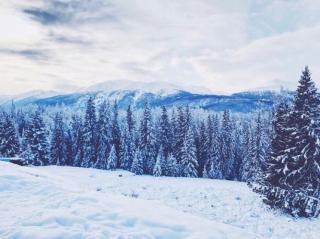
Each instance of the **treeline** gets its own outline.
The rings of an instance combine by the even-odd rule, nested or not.
[[[94,98],[89,98],[84,111],[76,112],[72,108],[45,109],[41,108],[15,109],[0,111],[0,157],[21,157],[30,165],[54,165],[98,168],[105,170],[126,169],[138,175],[145,174],[157,176],[190,177],[201,177],[242,181],[247,181],[254,191],[262,195],[265,203],[274,208],[278,208],[294,216],[315,217],[320,214],[320,98],[307,66],[302,74],[294,99],[282,98],[273,113],[273,110],[244,115],[232,114],[228,111],[221,113],[212,113],[186,107],[161,108],[151,109],[147,102],[143,110],[133,109],[130,104],[126,112],[120,111],[116,102],[96,104]]]
[[[0,155],[4,157],[13,157],[18,156],[26,160],[29,165],[61,165],[112,170],[119,168],[127,170],[139,175],[144,174],[159,176],[166,176],[201,177],[245,181],[254,180],[260,177],[270,155],[271,112],[258,112],[249,116],[232,114],[228,110],[221,113],[212,113],[204,112],[199,116],[200,111],[186,107],[151,109],[147,103],[142,111],[132,109],[130,105],[126,112],[119,112],[116,101],[112,103],[104,102],[96,106],[94,98],[88,98],[85,111],[70,116],[69,112],[37,108],[33,110],[20,109],[16,110],[13,106],[10,112],[3,111],[0,115],[0,138],[1,142]]]

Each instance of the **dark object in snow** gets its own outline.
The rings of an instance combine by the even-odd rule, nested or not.
[[[121,174],[119,174],[118,177],[123,177],[123,175]]]
[[[0,158],[0,161],[13,163],[14,164],[22,166],[26,166],[27,164],[27,163],[24,159],[20,158]]]

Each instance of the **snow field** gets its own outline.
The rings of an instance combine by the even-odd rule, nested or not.
[[[21,167],[1,162],[0,167],[0,238],[44,239],[49,238],[117,238],[121,239],[130,238],[145,239],[160,238],[170,238],[174,239],[185,238],[195,239],[202,238],[257,238],[253,234],[247,233],[245,230],[190,214],[165,205],[161,200],[156,201],[152,200],[141,199],[139,194],[132,193],[124,196],[124,192],[116,193],[115,185],[105,184],[107,179],[109,183],[119,181],[119,189],[128,185],[128,180],[132,182],[139,178],[123,171],[113,172],[85,169],[62,167],[44,167],[40,168]],[[118,177],[119,173],[123,174],[123,177]],[[151,180],[146,177],[140,177]]]

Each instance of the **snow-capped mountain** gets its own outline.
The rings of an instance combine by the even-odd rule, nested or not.
[[[199,108],[216,111],[221,111],[227,109],[236,112],[249,112],[261,108],[271,107],[274,103],[276,95],[272,91],[250,92],[246,92],[229,95],[224,95],[214,94],[204,88],[194,86],[182,87],[165,82],[149,82],[151,83],[128,81],[108,81],[78,91],[78,92],[66,94],[60,94],[57,92],[48,92],[42,91],[30,92],[26,94],[8,98],[4,101],[0,102],[2,106],[8,106],[13,100],[16,106],[34,105],[45,106],[65,105],[80,108],[84,108],[86,102],[90,96],[95,97],[95,100],[98,105],[105,100],[113,102],[117,101],[120,108],[125,109],[130,103],[133,107],[142,108],[146,101],[153,107],[159,107],[163,105],[170,107],[173,106],[180,106],[189,105],[190,107]]]

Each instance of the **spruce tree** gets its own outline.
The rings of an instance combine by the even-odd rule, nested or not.
[[[111,140],[112,142],[111,131],[112,127],[111,122],[111,116],[110,105],[105,101],[104,101],[99,108],[99,112],[98,116],[97,127],[98,134],[97,136],[98,146],[97,161],[95,165],[95,167],[97,167],[101,169],[105,169],[104,162],[106,162],[110,152],[111,148]]]
[[[69,166],[73,166],[74,162],[74,158],[73,157],[74,153],[73,151],[74,143],[72,138],[72,134],[70,129],[68,129],[65,135],[65,154],[66,152],[65,159],[65,165]]]
[[[159,177],[163,175],[164,161],[164,154],[162,148],[161,148],[157,157],[155,165],[153,171],[153,175],[157,177]]]
[[[126,170],[130,170],[134,157],[135,142],[134,135],[135,125],[131,108],[130,104],[127,110],[126,121],[126,125],[123,142],[123,149],[122,158],[123,158],[121,167]]]
[[[73,166],[79,167],[82,166],[83,161],[84,157],[84,132],[82,120],[81,118],[75,115],[72,116],[71,125],[71,130],[72,142],[74,142],[72,149],[73,153]]]
[[[166,161],[165,162],[164,171],[165,169],[164,175],[167,176],[175,177],[179,176],[178,173],[178,168],[177,161],[173,154],[171,152],[168,157]]]
[[[120,167],[122,163],[121,162],[122,143],[121,137],[121,133],[119,125],[118,116],[119,116],[118,107],[118,103],[116,102],[114,102],[113,112],[112,127],[111,131],[112,133],[112,140],[111,142],[114,147],[115,147],[116,159],[116,167]]]
[[[32,164],[36,166],[39,166],[48,165],[49,159],[49,154],[48,133],[42,116],[42,112],[41,109],[37,109],[31,116],[31,121],[29,126],[27,130],[26,131],[26,138],[30,147],[32,154],[33,161]]]
[[[319,97],[307,66],[302,73],[296,93],[292,109],[288,115],[286,107],[280,105],[275,116],[275,134],[272,145],[272,158],[266,170],[266,179],[261,181],[259,186],[254,186],[254,190],[264,196],[264,202],[273,207],[279,208],[289,213],[294,216],[307,217],[315,217],[319,215],[320,211],[319,205],[320,195],[320,168],[319,151],[320,153],[319,136],[320,122]]]
[[[116,152],[114,144],[111,148],[111,150],[109,156],[107,160],[107,169],[110,170],[116,170],[117,166],[117,157]]]
[[[181,162],[182,172],[182,176],[187,177],[197,177],[198,173],[197,169],[198,165],[195,153],[194,137],[193,136],[192,130],[189,126],[189,128],[185,137],[183,148],[182,153],[183,151]]]
[[[143,173],[143,157],[139,149],[137,150],[136,150],[134,158],[131,169],[131,172],[135,173],[137,175],[142,175]]]
[[[94,99],[93,97],[90,97],[87,103],[84,123],[83,128],[84,150],[83,160],[82,163],[82,167],[87,167],[85,168],[91,167],[96,163],[98,147],[97,142],[97,127],[96,110],[95,106]]]
[[[272,139],[271,144],[272,151],[271,156],[266,172],[266,180],[270,182],[273,186],[280,186],[284,178],[285,174],[284,169],[285,171],[285,165],[287,160],[289,156],[287,150],[289,146],[288,143],[290,139],[291,130],[288,127],[288,120],[290,112],[290,108],[286,102],[282,101],[277,107],[274,117],[273,122],[273,129],[274,131]]]
[[[14,157],[18,155],[20,151],[20,146],[17,131],[14,124],[14,120],[11,116],[4,112],[0,115],[0,156],[5,157]]]
[[[208,161],[209,145],[206,126],[205,125],[203,121],[202,123],[201,121],[199,130],[196,141],[197,141],[196,146],[197,151],[196,156],[197,154],[198,168],[198,176],[201,177],[203,176],[203,173]]]
[[[171,152],[171,139],[170,141],[171,135],[171,129],[168,115],[167,110],[165,106],[163,106],[160,118],[160,145],[162,148],[164,155],[164,157],[166,160]]]
[[[140,125],[140,149],[143,162],[143,169],[144,173],[148,174],[152,174],[155,163],[155,156],[153,140],[152,128],[152,124],[151,111],[149,106],[147,102],[146,101],[145,105]]]
[[[229,179],[233,179],[232,170],[233,170],[232,166],[233,166],[232,144],[232,129],[230,115],[229,111],[225,110],[223,114],[221,130],[221,134],[220,138],[221,142],[221,158],[223,166],[222,170],[223,176],[224,178]]]
[[[54,120],[54,124],[52,132],[50,148],[50,164],[55,165],[65,165],[66,159],[66,148],[65,133],[65,129],[62,117],[62,113],[61,112],[56,114]]]

